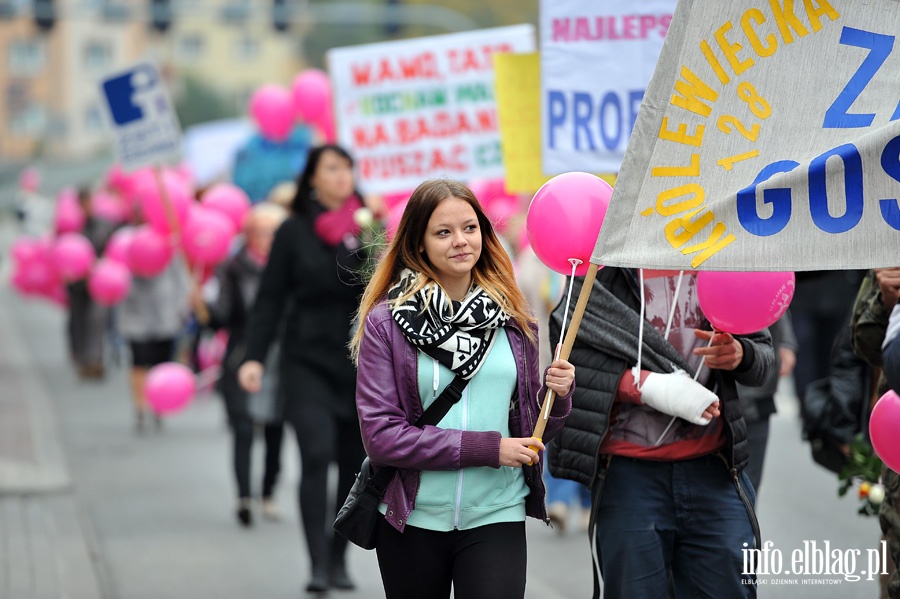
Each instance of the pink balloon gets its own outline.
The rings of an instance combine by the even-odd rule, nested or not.
[[[327,143],[334,143],[336,140],[336,130],[333,110],[329,104],[322,116],[312,121],[313,126],[318,128]]]
[[[39,188],[40,182],[40,176],[36,168],[30,167],[22,171],[19,178],[19,186],[21,190],[26,191],[35,192]]]
[[[869,423],[869,434],[873,448],[878,456],[887,467],[896,472],[900,471],[900,434],[900,398],[894,390],[889,390],[877,402],[871,413]]]
[[[331,103],[332,98],[330,82],[327,75],[319,69],[306,69],[297,75],[292,86],[293,101],[297,114],[308,123],[320,123],[330,119]]]
[[[278,142],[288,139],[293,129],[295,121],[295,109],[291,93],[279,86],[272,84],[268,84],[260,87],[251,98],[249,106],[249,112],[257,124],[262,135],[268,139]]]
[[[155,175],[151,173],[152,179],[142,175],[136,193],[145,221],[154,229],[160,233],[167,234],[173,232],[170,224],[159,183]],[[190,187],[179,175],[167,169],[162,175],[163,186],[166,191],[168,202],[173,210],[179,227],[183,225],[190,207],[195,203]]]
[[[128,266],[134,274],[144,277],[153,277],[162,272],[167,266],[173,255],[173,249],[168,239],[148,226],[144,225],[135,229],[128,248]]]
[[[201,203],[203,207],[223,214],[229,218],[233,224],[235,231],[242,231],[245,220],[251,209],[251,203],[246,193],[240,188],[231,184],[224,183],[215,185],[204,192],[201,198]]]
[[[182,244],[186,254],[192,261],[206,265],[215,264],[221,261],[228,256],[231,241],[235,234],[234,226],[228,216],[207,208],[195,207],[191,211],[185,226]]]
[[[101,259],[94,268],[88,280],[88,292],[97,303],[106,306],[112,306],[118,304],[128,296],[131,286],[132,277],[130,272],[124,264],[107,259]]]
[[[105,191],[99,191],[92,196],[91,201],[91,212],[93,216],[117,224],[126,221],[128,217],[128,212],[127,208],[124,204],[117,196]]]
[[[185,365],[173,362],[167,362],[153,367],[148,371],[144,387],[144,392],[148,403],[157,414],[168,414],[180,411],[188,405],[196,393],[196,381],[193,372]]]
[[[19,237],[11,244],[10,253],[16,263],[28,262],[35,259],[42,250],[36,239],[25,237]]]
[[[87,275],[96,258],[95,250],[89,240],[79,233],[65,233],[58,238],[52,250],[53,258],[53,263],[62,280],[68,282],[80,280]]]
[[[12,285],[21,293],[27,295],[44,295],[50,293],[59,283],[59,276],[51,262],[51,255],[49,251],[42,249],[31,259],[18,263],[12,276]]]
[[[716,272],[702,271],[697,274],[697,297],[701,310],[716,330],[740,335],[758,332],[773,324],[787,309],[795,291],[795,276],[793,272]]]
[[[135,231],[134,227],[123,227],[112,234],[106,245],[104,252],[104,258],[128,266],[129,262],[128,254],[130,245]]]
[[[80,232],[85,226],[86,216],[78,201],[76,191],[70,188],[61,191],[57,198],[55,217],[55,231],[59,234],[75,232]]]
[[[69,302],[68,292],[65,286],[61,281],[57,280],[50,288],[39,293],[40,296],[61,308],[68,308]]]
[[[382,195],[382,199],[386,208],[390,211],[395,206],[399,204],[404,203],[409,199],[413,192],[412,190],[406,190],[408,191],[396,192]]]
[[[507,196],[495,197],[485,209],[486,214],[498,231],[505,232],[510,220],[519,213],[519,205],[518,198]]]
[[[585,276],[612,194],[612,187],[603,180],[591,174],[580,172],[570,172],[553,177],[540,188],[532,200],[527,212],[526,225],[529,240],[537,256],[548,267],[561,274],[572,275],[572,266],[568,259],[577,259],[582,261],[575,271],[578,276]]]

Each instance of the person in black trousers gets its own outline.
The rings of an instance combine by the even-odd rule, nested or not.
[[[295,430],[301,454],[300,511],[312,568],[308,592],[326,592],[329,588],[354,589],[345,566],[346,541],[331,530],[339,502],[327,497],[327,474],[331,463],[337,462],[339,474],[337,496],[342,501],[349,491],[364,454],[355,406],[356,372],[348,351],[352,321],[365,285],[359,272],[364,262],[358,239],[359,230],[353,213],[364,206],[355,188],[351,156],[337,145],[314,147],[299,178],[291,215],[278,230],[250,318],[246,360],[239,370],[239,383],[251,393],[261,387],[265,358],[285,314],[287,319],[281,343],[280,378],[285,404],[285,416]]]
[[[214,329],[225,329],[229,334],[228,342],[222,362],[222,373],[216,386],[223,396],[233,440],[232,462],[238,491],[238,504],[236,516],[241,525],[248,527],[252,525],[251,457],[257,422],[262,425],[266,451],[265,466],[261,491],[263,516],[274,521],[279,515],[273,497],[280,469],[280,457],[284,427],[282,416],[275,407],[278,403],[272,395],[276,394],[277,385],[267,385],[259,399],[272,406],[264,420],[252,413],[248,393],[238,384],[237,371],[246,354],[247,346],[247,324],[249,308],[254,302],[276,230],[287,216],[287,210],[274,204],[261,203],[255,206],[249,215],[244,226],[245,242],[236,253],[219,266],[214,277],[201,289],[195,286],[191,299],[195,314],[201,325]]]

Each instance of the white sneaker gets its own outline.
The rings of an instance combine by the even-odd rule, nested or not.
[[[261,505],[261,511],[264,518],[271,521],[280,521],[282,518],[282,514],[275,501],[271,498],[263,498]]]

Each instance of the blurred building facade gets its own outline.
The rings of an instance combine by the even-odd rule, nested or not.
[[[253,89],[267,82],[289,85],[293,76],[304,67],[302,55],[302,27],[296,26],[282,33],[272,27],[271,3],[249,0],[176,0],[172,2],[137,0],[0,0],[0,87],[0,161],[19,162],[39,156],[56,160],[81,160],[110,148],[110,133],[97,85],[101,78],[142,59],[157,63],[174,99],[180,92],[182,79],[188,75],[216,92],[233,108],[235,114],[241,114]],[[52,26],[37,24],[42,15],[53,15]],[[158,14],[166,15],[164,31],[154,23]],[[166,12],[153,12],[162,4]]]

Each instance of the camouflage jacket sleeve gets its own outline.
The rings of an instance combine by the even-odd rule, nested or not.
[[[882,294],[877,282],[874,270],[869,270],[862,282],[854,306],[850,324],[851,328],[851,339],[854,352],[873,366],[878,367],[883,365],[881,348],[887,326],[890,313],[883,304]]]

